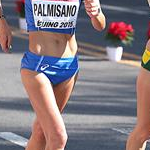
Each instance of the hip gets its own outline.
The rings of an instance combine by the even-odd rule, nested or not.
[[[21,69],[25,69],[36,72],[45,74],[46,76],[51,82],[54,85],[58,84],[70,78],[74,75],[79,71],[78,61],[78,57],[76,56],[73,57],[61,58],[49,56],[40,56],[33,53],[29,51],[26,51],[24,55],[21,62]]]

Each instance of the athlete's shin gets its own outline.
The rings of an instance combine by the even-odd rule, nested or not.
[[[38,121],[37,122],[37,118],[34,122],[32,129],[32,133],[27,145],[26,150],[44,150],[45,148],[46,143],[44,134],[42,129]]]
[[[68,136],[67,135],[66,130],[62,129],[64,130],[59,129],[61,130],[58,129],[53,132],[53,133],[51,132],[47,134],[46,142],[46,146],[45,150],[64,150],[65,146],[66,145]]]
[[[45,141],[40,140],[42,141],[39,141],[39,139],[37,140],[38,137],[36,137],[36,139],[34,134],[32,134],[28,142],[25,150],[45,150]]]

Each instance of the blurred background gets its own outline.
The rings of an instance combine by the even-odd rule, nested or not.
[[[81,42],[85,42],[93,45],[106,47],[108,45],[108,41],[105,38],[106,32],[110,23],[110,22],[119,21],[124,21],[125,23],[132,24],[135,32],[134,41],[131,46],[124,47],[124,52],[126,52],[134,54],[141,56],[142,53],[144,48],[145,48],[145,44],[147,39],[147,35],[149,19],[149,8],[146,0],[138,0],[134,1],[128,0],[114,0],[116,1],[108,0],[101,0],[102,9],[107,19],[107,25],[106,29],[102,32],[100,33],[94,30],[87,15],[86,14],[84,9],[84,5],[83,4],[80,10],[77,25],[77,33],[76,31],[77,40]],[[4,2],[3,0],[4,13],[6,14],[8,22],[12,27],[19,28],[19,16],[16,10],[16,2],[15,0],[11,0],[11,3],[9,0],[5,0]],[[23,48],[17,47],[17,49],[14,45],[14,52],[18,52]],[[14,38],[14,43],[16,42]]]
[[[133,53],[139,55],[141,55],[145,47],[145,43],[147,40],[147,35],[149,19],[149,8],[146,0],[138,0],[134,1],[128,0],[114,0],[116,1],[108,0],[101,0],[101,3],[103,11],[106,16],[107,20],[107,26],[105,30],[101,33],[97,33],[97,32],[93,30],[89,22],[85,16],[86,16],[83,7],[81,8],[79,21],[78,22],[77,36],[79,41],[82,40],[96,45],[100,45],[104,47],[108,45],[108,44],[105,38],[106,31],[110,22],[119,21],[123,21],[129,24],[132,24],[135,31],[135,38],[132,46],[130,47],[131,46],[124,47],[124,51],[129,53]],[[84,36],[85,33],[88,36]]]

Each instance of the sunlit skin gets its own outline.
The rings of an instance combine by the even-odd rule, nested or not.
[[[141,67],[138,75],[137,82],[137,122],[135,127],[133,131],[128,138],[126,146],[126,150],[145,150],[146,148],[146,143],[149,138],[150,140],[150,96],[149,92],[150,88],[150,71],[147,70]],[[146,49],[150,51],[150,40],[147,42]]]
[[[64,123],[61,114],[66,105],[67,101],[68,101],[75,84],[77,77],[77,73],[71,78],[55,86],[52,85],[48,79],[44,74],[35,72],[36,71],[31,71],[27,69],[21,69],[21,77],[22,81],[30,100],[32,106],[36,114],[36,117],[32,129],[32,133],[26,148],[26,150],[64,150],[67,140],[67,135]],[[75,35],[64,34],[48,32],[38,31],[29,32],[29,50],[34,53],[38,55],[43,55],[59,57],[73,57],[76,55],[78,47],[77,46]],[[98,0],[85,0],[85,9],[90,19],[93,26],[97,31],[102,31],[105,27],[105,17],[102,11]],[[9,52],[9,48],[11,43],[11,32],[7,23],[5,20],[0,20],[0,35],[2,35],[0,38],[0,42],[3,52]]]
[[[2,50],[6,53],[7,53],[11,52],[9,50],[12,40],[12,34],[10,28],[7,23],[5,19],[0,19],[0,30],[1,28],[0,33],[0,42]]]

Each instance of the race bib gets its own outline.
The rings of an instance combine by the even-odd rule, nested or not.
[[[35,25],[36,27],[47,28],[54,28],[61,29],[74,28],[76,25],[76,21],[78,13],[79,7],[79,0],[69,0],[65,1],[59,0],[32,0],[32,6],[34,19]]]

